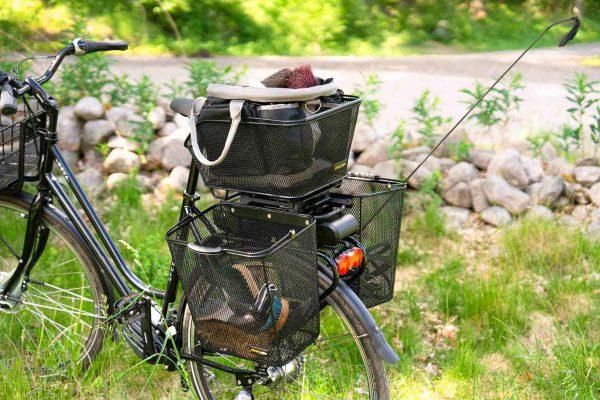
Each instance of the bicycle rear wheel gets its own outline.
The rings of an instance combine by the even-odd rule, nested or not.
[[[0,372],[5,368],[31,374],[36,385],[42,380],[64,378],[87,366],[101,349],[105,333],[107,306],[106,294],[95,259],[72,226],[58,211],[49,208],[43,215],[43,222],[50,232],[48,243],[43,254],[34,267],[26,284],[26,290],[13,308],[0,310]],[[23,194],[18,197],[0,196],[0,273],[6,277],[16,266],[21,252],[27,219],[28,207],[31,197]]]
[[[364,327],[351,308],[335,290],[327,299],[328,306],[322,311],[320,338],[303,353],[306,358],[298,374],[285,382],[267,386],[254,385],[254,396],[258,399],[291,400],[326,399],[330,400],[353,399],[389,400],[388,384],[383,362],[376,353]],[[191,385],[201,400],[234,399],[241,389],[236,384],[234,376],[191,361],[187,363]],[[183,322],[183,351],[187,353],[202,354],[200,346],[195,339],[195,328],[187,304],[182,314]],[[254,364],[248,361],[226,355],[212,354],[203,356],[210,360],[232,367],[254,370]],[[326,282],[320,282],[322,289],[326,287]]]

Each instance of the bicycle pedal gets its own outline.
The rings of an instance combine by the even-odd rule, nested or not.
[[[118,300],[114,305],[114,317],[118,323],[125,325],[129,325],[144,318],[146,314],[148,299],[139,293],[132,293],[125,296]]]

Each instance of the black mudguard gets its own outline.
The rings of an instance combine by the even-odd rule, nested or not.
[[[393,365],[399,361],[399,357],[393,348],[388,343],[382,331],[373,318],[369,311],[351,288],[344,282],[340,280],[335,290],[340,294],[353,310],[362,323],[365,327],[368,335],[371,340],[378,355],[386,362]],[[329,285],[333,280],[333,275],[331,271],[325,267],[322,267],[319,263],[319,274]]]

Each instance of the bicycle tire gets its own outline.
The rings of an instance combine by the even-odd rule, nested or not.
[[[100,310],[101,315],[108,316],[110,301],[113,297],[102,278],[99,265],[90,249],[64,214],[52,206],[48,206],[42,214],[42,220],[53,234],[63,241],[78,258],[89,281],[90,289],[94,294],[94,310]],[[95,325],[90,329],[90,333],[86,340],[77,363],[84,369],[88,368],[93,360],[102,349],[107,328],[107,322],[94,318]],[[8,207],[26,215],[33,198],[29,193],[22,192],[14,196],[0,195],[0,209]]]
[[[389,400],[390,398],[388,382],[383,361],[377,354],[370,338],[367,334],[367,329],[361,322],[354,312],[351,306],[345,301],[343,296],[336,290],[328,297],[327,302],[341,318],[348,323],[348,327],[352,329],[356,344],[358,346],[367,371],[367,375],[370,375],[369,396],[369,400]],[[202,365],[189,361],[187,363],[190,376],[190,383],[197,396],[202,400],[217,400],[210,391]],[[182,323],[182,329],[183,351],[188,353],[191,339],[193,342],[193,334],[194,328],[187,304],[185,304],[181,313]],[[328,287],[328,283],[321,279],[320,280],[321,291]]]

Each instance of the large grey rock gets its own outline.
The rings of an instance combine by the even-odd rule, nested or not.
[[[433,173],[433,172],[423,166],[416,171],[408,180],[408,184],[411,188],[416,189],[421,189],[426,181]],[[412,161],[406,160],[402,160],[402,167],[403,171],[405,171],[407,176],[411,172],[417,167],[418,163]]]
[[[125,119],[120,119],[115,122],[116,127],[116,131],[121,135],[127,137],[132,137],[137,135],[143,130],[151,129],[151,127],[146,124],[146,120],[138,114],[132,113]],[[146,132],[149,135],[154,133],[152,132]]]
[[[419,147],[414,147],[406,149],[402,151],[402,158],[412,160],[417,157],[422,157],[427,154],[431,152],[431,148],[426,146],[417,146]]]
[[[574,173],[574,169],[572,165],[565,159],[561,157],[556,157],[548,162],[548,165],[546,170],[549,175],[560,176],[566,177],[567,176],[572,176]]]
[[[540,219],[547,220],[552,220],[554,219],[554,215],[552,211],[547,207],[542,205],[535,205],[529,210],[527,214],[528,216]]]
[[[443,199],[449,204],[457,207],[468,208],[472,208],[472,201],[471,196],[470,189],[468,184],[464,182],[459,182],[450,189],[443,193]]]
[[[177,128],[185,129],[189,130],[189,118],[177,113],[175,113],[173,117],[173,122],[179,127]]]
[[[189,167],[191,164],[192,157],[187,148],[185,148],[184,143],[187,136],[187,131],[180,129],[178,129],[168,136],[159,138],[150,144],[148,151],[147,160],[148,164],[147,168],[152,169],[161,166],[169,171],[173,169],[177,166],[182,166]]]
[[[443,142],[437,148],[434,152],[433,155],[437,157],[450,157],[454,156],[453,151],[460,142],[464,141],[468,141],[468,137],[467,132],[463,129],[455,132],[450,136]],[[437,143],[442,137],[442,135],[437,135],[437,137],[433,139],[433,143]]]
[[[429,171],[436,172],[440,172],[441,170],[441,166],[440,159],[435,156],[429,156],[426,160],[425,159],[427,155],[425,154],[414,156],[413,161],[420,163],[421,161],[425,160],[424,165],[423,163],[423,167],[427,168]]]
[[[104,183],[101,170],[93,168],[89,168],[76,175],[77,180],[81,184],[88,194],[94,197],[100,195],[104,189]]]
[[[372,174],[386,178],[395,179],[399,179],[401,172],[401,163],[397,160],[389,160],[378,163],[372,169]]]
[[[114,126],[111,121],[101,119],[87,121],[84,125],[83,129],[82,144],[85,149],[90,148],[103,142],[114,133]]]
[[[592,220],[596,220],[600,219],[600,207],[593,209],[590,213],[590,217]]]
[[[139,149],[139,143],[133,140],[126,138],[122,136],[113,136],[108,139],[107,144],[109,148],[119,148],[128,150],[134,152]]]
[[[159,189],[164,190],[173,190],[179,192],[184,191],[186,186],[189,174],[189,169],[185,167],[181,166],[176,166],[171,172],[168,177],[164,178],[159,184]]]
[[[525,211],[530,200],[530,196],[517,188],[511,185],[505,180],[498,176],[493,175],[487,177],[483,184],[484,191],[488,200],[492,204],[501,205],[514,215],[519,215]]]
[[[81,142],[82,124],[77,118],[74,113],[74,107],[70,106],[68,107],[64,107],[60,109],[57,125],[57,131],[59,138],[58,147],[62,150],[74,152],[78,152],[81,147]]]
[[[494,155],[494,152],[490,150],[472,149],[470,152],[470,160],[478,169],[482,170],[486,170],[488,167],[490,162]]]
[[[472,202],[472,207],[475,212],[481,213],[490,206],[486,195],[483,187],[485,179],[478,178],[470,182],[469,181],[469,186]]]
[[[99,119],[103,117],[105,112],[104,107],[100,101],[96,97],[87,96],[82,98],[75,104],[74,109],[74,114],[79,118],[86,121],[92,120]]]
[[[167,121],[167,116],[165,110],[161,107],[155,107],[149,111],[147,118],[152,125],[154,130],[159,130],[164,126]]]
[[[114,190],[119,184],[127,179],[129,175],[125,173],[118,172],[109,175],[106,180],[106,185],[107,189],[112,190]]]
[[[571,215],[565,214],[564,215],[560,215],[558,218],[558,223],[563,226],[571,228],[576,227],[579,225],[579,221]]]
[[[444,180],[443,185],[446,190],[448,190],[453,187],[460,182],[468,183],[476,179],[478,174],[477,170],[473,164],[464,161],[458,163],[449,170]]]
[[[175,123],[171,122],[166,122],[163,127],[159,130],[158,135],[162,137],[167,136],[168,136],[174,131],[178,129],[177,125]]]
[[[139,169],[141,162],[140,157],[134,153],[124,149],[116,148],[111,151],[104,161],[103,167],[108,174],[117,172],[128,173],[135,169]]]
[[[575,218],[580,221],[584,221],[588,219],[589,213],[587,206],[579,205],[575,207],[571,213],[571,215]]]
[[[167,98],[168,97],[159,96],[157,99],[157,106],[162,107],[165,112],[168,117],[172,117],[174,113],[170,108],[171,99]]]
[[[534,204],[544,205],[549,207],[553,207],[562,194],[565,188],[565,184],[564,179],[560,176],[544,176],[541,182],[531,186],[532,189],[531,194]]]
[[[492,206],[483,211],[480,215],[483,221],[491,225],[496,226],[502,226],[509,225],[512,221],[511,214],[507,210],[502,207],[496,206]]]
[[[595,205],[600,208],[600,182],[595,184],[589,189],[588,194],[590,198],[594,205]]]
[[[126,120],[134,113],[131,109],[124,107],[116,106],[118,107],[113,107],[109,109],[106,113],[106,119],[110,121],[116,125],[118,121]]]
[[[580,159],[579,159],[575,161],[575,165],[576,167],[587,166],[596,166],[596,167],[600,166],[600,163],[598,159],[594,157],[588,157]]]
[[[544,171],[542,163],[540,159],[536,158],[523,158],[522,161],[524,167],[530,183],[534,182],[538,182],[542,180],[544,175]]]
[[[78,167],[79,156],[79,152],[76,152],[67,150],[63,150],[62,149],[61,154],[68,165],[73,169],[77,167]],[[60,173],[57,169],[56,173]]]
[[[366,151],[375,141],[375,136],[372,128],[364,124],[358,124],[355,131],[351,148],[352,152],[360,153]]]
[[[585,231],[585,232],[587,236],[588,237],[593,240],[600,240],[600,219],[596,219],[598,220],[593,220],[587,227]]]
[[[493,157],[488,166],[488,175],[496,175],[505,179],[509,183],[519,189],[525,189],[530,181],[519,154],[515,149],[508,149],[497,154]]]
[[[455,207],[451,206],[445,206],[440,208],[446,219],[445,223],[448,228],[456,230],[462,228],[469,218],[470,214],[470,210],[466,208]]]
[[[585,186],[589,187],[599,181],[600,181],[600,167],[594,166],[583,166],[574,168],[574,176],[576,181],[581,184]]]
[[[369,174],[373,175],[373,169],[370,167],[360,164],[354,164],[351,169],[352,172],[356,174]]]
[[[439,162],[440,169],[442,173],[446,173],[453,167],[457,164],[457,162],[449,158],[441,158],[440,157]]]
[[[388,154],[389,144],[387,141],[380,139],[372,144],[365,150],[362,152],[356,161],[361,164],[366,165],[372,167],[378,163],[384,161],[388,160]]]

